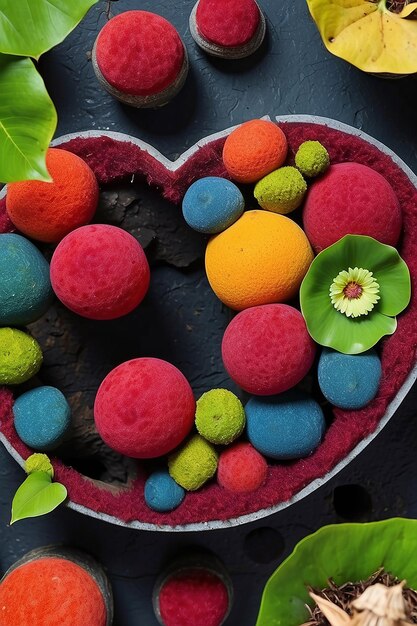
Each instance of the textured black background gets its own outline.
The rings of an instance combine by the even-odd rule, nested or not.
[[[137,111],[120,104],[101,91],[94,77],[89,54],[98,31],[104,24],[105,2],[100,2],[66,41],[41,59],[40,66],[60,117],[57,135],[87,129],[114,130],[129,133],[149,142],[172,159],[204,136],[240,122],[267,114],[309,113],[331,117],[363,129],[392,148],[413,170],[417,171],[416,123],[417,83],[416,79],[386,80],[366,75],[326,52],[303,0],[286,1],[262,0],[268,24],[268,37],[261,50],[248,60],[229,62],[210,59],[195,46],[188,31],[188,18],[194,0],[178,2],[120,0],[112,5],[114,13],[136,8],[150,10],[163,15],[175,25],[189,50],[191,69],[184,91],[170,104],[160,111]],[[156,625],[151,606],[151,593],[155,578],[167,561],[188,546],[209,548],[223,559],[232,576],[235,589],[235,603],[228,625],[251,626],[255,623],[262,587],[271,572],[299,539],[324,524],[348,519],[371,520],[400,515],[414,517],[417,512],[417,428],[415,410],[416,393],[414,389],[381,435],[339,475],[300,503],[260,522],[228,530],[191,534],[163,534],[133,531],[98,522],[62,508],[45,518],[23,521],[10,528],[8,524],[12,496],[25,475],[0,447],[0,570],[4,570],[29,549],[58,541],[87,549],[103,562],[113,583],[116,613],[115,626]],[[166,332],[162,344],[155,324],[155,354],[175,352],[177,364],[194,373],[192,383],[197,392],[224,382],[224,374],[217,360],[223,322],[219,322],[219,308],[212,303],[198,264],[185,272],[172,267],[159,267],[157,282],[167,299],[159,320]],[[192,307],[203,311],[190,338],[184,330]],[[183,245],[178,241],[172,264],[181,265]]]

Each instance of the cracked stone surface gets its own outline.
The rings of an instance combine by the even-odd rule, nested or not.
[[[365,74],[327,53],[303,0],[291,2],[260,0],[268,22],[267,40],[252,58],[235,62],[209,58],[195,46],[188,29],[188,17],[195,1],[141,0],[119,0],[111,5],[114,13],[137,8],[160,13],[176,26],[189,52],[190,73],[183,91],[167,106],[158,110],[134,110],[116,101],[102,91],[94,77],[90,55],[97,32],[105,24],[105,2],[100,0],[79,27],[61,44],[41,58],[40,68],[59,115],[57,136],[91,128],[129,133],[150,143],[172,160],[203,137],[256,116],[299,113],[327,116],[360,128],[392,148],[413,170],[417,172],[417,144],[414,130],[417,79],[386,80]],[[245,526],[194,535],[139,532],[105,524],[62,508],[46,517],[23,521],[9,528],[11,498],[25,474],[0,446],[0,569],[4,571],[29,549],[52,543],[64,543],[88,550],[102,561],[110,576],[115,596],[115,626],[157,626],[150,600],[156,577],[168,560],[190,546],[208,548],[224,560],[235,585],[235,604],[226,626],[255,625],[262,588],[272,571],[302,537],[325,524],[344,521],[333,505],[333,489],[347,484],[362,485],[371,497],[372,509],[361,513],[352,501],[352,519],[373,520],[400,515],[417,517],[417,427],[415,419],[417,394],[415,387],[387,427],[355,461],[306,499],[273,516]],[[197,394],[214,385],[230,385],[218,357],[221,337],[231,315],[212,295],[202,271],[205,239],[189,230],[183,222],[179,209],[160,199],[157,193],[137,184],[103,190],[97,220],[109,221],[131,231],[146,249],[153,271],[152,287],[141,309],[121,321],[94,323],[84,320],[76,324],[71,314],[54,305],[42,321],[31,326],[46,350],[42,380],[61,386],[82,418],[77,428],[83,428],[96,454],[107,460],[100,469],[109,481],[124,481],[130,470],[128,462],[114,464],[113,454],[98,441],[92,423],[91,409],[97,385],[114,363],[150,351],[179,365],[189,378]],[[91,471],[91,458],[80,450],[84,471]],[[64,452],[69,460],[74,456],[75,437]],[[119,340],[105,343],[109,327]],[[270,533],[263,533],[264,527],[277,531],[275,543]],[[66,361],[59,363],[56,355],[65,351]],[[136,327],[135,342],[128,341]],[[264,562],[269,550],[270,562]]]

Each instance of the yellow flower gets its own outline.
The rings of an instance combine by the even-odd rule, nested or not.
[[[365,269],[356,267],[352,269],[349,267],[347,271],[343,270],[334,278],[329,291],[331,301],[336,310],[349,317],[355,318],[369,313],[380,298],[379,293],[379,284],[373,276],[373,273]]]

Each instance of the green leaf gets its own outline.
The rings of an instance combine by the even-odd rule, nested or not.
[[[11,524],[22,519],[43,515],[52,511],[67,498],[67,492],[66,487],[59,483],[52,483],[49,473],[44,472],[35,472],[30,474],[18,489],[14,497],[12,504],[12,513]]]
[[[300,292],[300,305],[310,335],[319,345],[327,346],[346,354],[359,354],[373,347],[383,336],[393,334],[398,326],[394,317],[409,304],[411,293],[410,274],[407,266],[395,248],[381,243],[371,237],[358,235],[347,235],[335,243],[319,253],[312,263],[301,285]],[[339,272],[350,268],[359,267],[372,271],[380,287],[380,299],[371,312],[357,318],[349,318],[335,309],[329,295],[330,285]]]
[[[290,556],[281,564],[266,584],[256,626],[298,626],[308,620],[308,612],[304,604],[313,604],[307,593],[307,585],[321,589],[327,586],[328,579],[333,578],[338,585],[348,581],[356,582],[367,578],[379,568],[383,567],[401,580],[405,579],[410,587],[417,588],[417,560],[410,557],[417,552],[417,520],[397,518],[383,521],[364,524],[340,524],[325,527],[301,541]]]
[[[331,303],[323,307],[321,301],[317,302],[313,295],[309,302],[310,309],[315,306],[316,315],[307,315],[306,322],[309,333],[314,340],[321,345],[330,347],[344,354],[359,354],[375,346],[383,336],[393,334],[397,327],[396,319],[382,314],[375,309],[368,315],[353,319],[347,317],[336,310]]]
[[[346,263],[350,266],[356,265],[371,270],[380,287],[381,300],[378,304],[378,311],[383,314],[392,316],[397,315],[409,304],[411,293],[411,285],[409,269],[394,247],[384,244],[368,236],[349,235],[340,240],[344,242],[343,251]]]
[[[42,54],[64,40],[67,35],[73,30],[82,19],[86,13],[99,0],[1,0],[0,7],[0,52],[7,54],[33,57],[37,59]]]
[[[31,60],[27,58],[21,59],[0,54],[0,181],[4,183],[21,180],[34,179],[47,181],[51,180],[46,168],[45,157],[47,149],[55,131],[57,120],[55,108],[47,92],[43,81]]]

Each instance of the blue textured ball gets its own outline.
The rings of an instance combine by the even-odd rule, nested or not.
[[[198,180],[191,185],[184,196],[182,207],[184,218],[188,225],[195,230],[202,233],[213,234],[221,232],[230,226],[240,217],[244,210],[244,199],[238,187],[228,180],[218,177],[207,177]]]
[[[52,302],[53,294],[50,279],[49,264],[35,246],[28,240],[18,234],[0,234],[0,326],[15,325],[19,326],[28,324],[37,320],[44,314]]]
[[[347,355],[325,348],[322,352],[318,366],[318,380],[322,393],[329,402],[335,406],[344,409],[358,409],[367,405],[377,394],[382,371],[380,360],[375,350],[371,350],[357,355]]]
[[[247,435],[253,446],[260,452],[269,457],[280,460],[296,459],[308,456],[319,445],[325,430],[325,422],[322,410],[316,401],[303,392],[292,390],[275,396],[261,397],[251,397],[245,408],[247,419]]]
[[[42,386],[29,391],[17,398],[13,406],[14,424],[17,432],[22,441],[35,450],[46,451],[56,448],[62,441],[71,426],[71,413],[69,405],[61,391],[53,387],[47,386]]]
[[[146,504],[153,510],[159,512],[167,512],[171,511],[179,506],[185,497],[185,491],[181,486],[177,484],[167,471],[159,470],[150,475],[145,484],[144,495]]]

